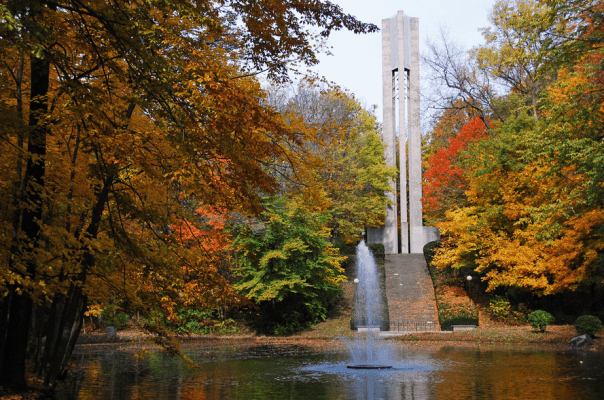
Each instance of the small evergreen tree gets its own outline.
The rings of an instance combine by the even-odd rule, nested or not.
[[[528,315],[528,318],[533,328],[541,332],[545,332],[547,326],[553,323],[555,319],[551,314],[545,311],[541,310],[536,310]]]
[[[595,334],[601,331],[603,327],[601,322],[599,318],[591,315],[584,315],[577,318],[574,325],[576,330],[579,334],[586,334],[591,336],[592,338],[595,337]]]

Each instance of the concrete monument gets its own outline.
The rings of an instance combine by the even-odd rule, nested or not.
[[[383,109],[383,139],[387,146],[385,157],[388,165],[396,165],[397,145],[397,124],[399,141],[400,198],[397,202],[396,189],[396,182],[392,182],[393,192],[388,195],[393,204],[388,207],[384,228],[368,228],[367,233],[367,243],[383,243],[386,254],[402,253],[422,253],[424,245],[431,241],[438,240],[440,236],[436,227],[423,227],[422,216],[421,132],[420,119],[419,55],[419,22],[417,18],[412,18],[399,11],[394,17],[382,20]],[[397,203],[400,207],[400,233],[399,226]],[[407,172],[407,156],[409,168]]]

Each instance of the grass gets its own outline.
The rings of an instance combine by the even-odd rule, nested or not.
[[[572,325],[560,325],[558,326],[549,326],[544,333],[535,332],[530,326],[496,327],[482,328],[468,331],[435,333],[421,332],[396,337],[395,340],[404,342],[409,341],[444,342],[460,342],[473,343],[496,344],[562,344],[566,345],[568,341],[577,335]]]
[[[332,339],[339,336],[351,336],[352,334],[350,327],[350,320],[352,313],[352,302],[354,291],[353,282],[348,282],[342,283],[343,295],[333,315],[330,315],[330,318],[307,329],[301,332],[296,333],[291,337],[298,337],[301,339]]]

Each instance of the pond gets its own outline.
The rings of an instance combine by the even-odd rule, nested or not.
[[[69,381],[57,395],[57,399],[135,399],[144,398],[167,399],[422,399],[604,399],[604,355],[600,352],[581,350],[566,351],[521,347],[465,347],[437,346],[422,348],[411,345],[397,345],[393,368],[388,370],[355,370],[346,368],[350,359],[344,347],[337,341],[305,346],[294,343],[266,343],[244,340],[186,341],[182,349],[196,364],[195,368],[158,350],[145,351],[142,344],[77,346],[72,359],[77,365]],[[144,351],[145,357],[138,356]]]

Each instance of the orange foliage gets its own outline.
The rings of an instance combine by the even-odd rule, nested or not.
[[[428,169],[424,172],[423,201],[424,212],[428,214],[433,214],[447,206],[451,205],[449,199],[460,195],[466,190],[468,182],[465,176],[467,171],[459,165],[460,157],[460,153],[468,149],[470,143],[478,141],[487,137],[486,132],[486,128],[481,119],[476,117],[466,123],[458,134],[451,138],[447,148],[438,148],[435,154],[430,157],[428,161]]]
[[[563,187],[564,178],[544,177],[550,166],[544,163],[540,166],[531,165],[517,172],[499,170],[473,179],[466,194],[472,206],[447,211],[447,220],[438,225],[444,237],[442,247],[434,258],[434,264],[440,267],[470,268],[481,274],[488,283],[488,291],[500,287],[519,287],[540,295],[547,295],[563,291],[577,289],[580,284],[593,276],[599,253],[604,249],[604,241],[597,233],[599,226],[604,223],[604,212],[600,210],[585,210],[569,218],[562,212],[550,213],[547,218],[538,218],[538,210],[553,199],[563,202],[568,194]],[[580,176],[575,176],[575,180],[581,180]]]

